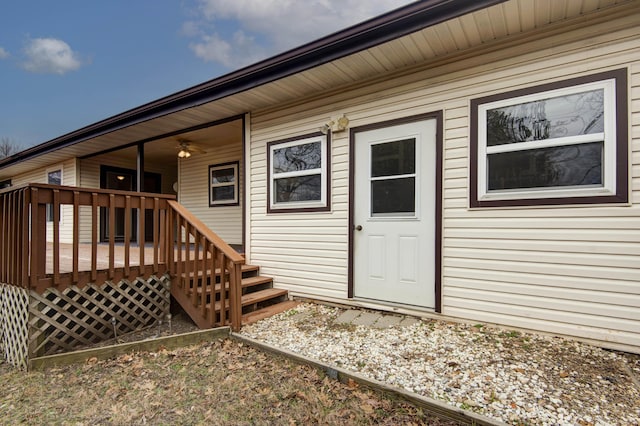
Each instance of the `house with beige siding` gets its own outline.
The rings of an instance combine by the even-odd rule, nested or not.
[[[256,266],[289,296],[422,316],[503,325],[593,341],[602,346],[640,353],[640,25],[640,0],[496,0],[460,1],[424,0],[409,5],[263,61],[142,106],[0,160],[0,182],[10,182],[11,188],[32,183],[173,195],[183,207]],[[109,221],[105,209],[98,213],[100,238],[125,238],[152,241],[153,229],[125,230],[126,215],[136,213],[120,208]],[[80,233],[72,233],[74,210],[68,204],[60,207],[59,241],[91,242],[91,209],[81,207],[77,215]]]

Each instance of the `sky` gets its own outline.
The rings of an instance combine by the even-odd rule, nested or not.
[[[4,1],[0,9],[0,136],[23,148],[39,144],[151,101],[214,78],[407,4],[410,0],[118,0],[98,1],[76,0],[22,0]]]

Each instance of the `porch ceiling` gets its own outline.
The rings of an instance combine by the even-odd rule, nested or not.
[[[487,48],[495,48],[527,35],[555,29],[560,30],[572,25],[588,25],[591,19],[605,20],[616,14],[637,10],[640,3],[636,0],[509,0],[428,27],[410,34],[318,65],[308,64],[307,69],[269,82],[257,82],[253,87],[225,93],[223,77],[166,98],[166,104],[181,99],[181,109],[144,121],[99,134],[87,131],[87,136],[76,141],[71,145],[17,159],[0,161],[0,180],[40,167],[66,160],[72,157],[79,157],[135,142],[146,141],[193,127],[254,111],[269,108],[340,89],[387,74],[417,67],[427,67]],[[198,92],[221,85],[219,95],[212,91],[211,100],[198,101]],[[139,109],[162,103],[162,99]],[[266,60],[264,69],[269,68]],[[248,67],[245,77],[250,74]]]

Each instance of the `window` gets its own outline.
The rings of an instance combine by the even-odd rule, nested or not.
[[[47,183],[54,185],[62,185],[62,170],[60,169],[47,172]],[[53,204],[47,204],[47,222],[53,222],[54,216]]]
[[[405,139],[372,144],[370,148],[371,167],[370,171],[371,199],[371,217],[397,216],[416,217],[416,211],[416,147],[416,138]]]
[[[273,142],[268,145],[269,177],[268,193],[269,199],[269,212],[281,210],[288,211],[295,209],[309,211],[326,211],[330,209],[329,202],[329,169],[327,157],[329,148],[328,136],[321,133],[303,136],[297,139]]]
[[[0,181],[0,190],[11,187],[11,179],[7,179],[7,180]]]
[[[239,162],[228,163],[209,166],[209,203],[210,207],[218,206],[239,205],[238,190],[238,174]]]
[[[490,97],[472,100],[471,161],[472,176],[470,201],[471,207],[515,205],[628,202],[627,163],[626,70],[619,70]]]

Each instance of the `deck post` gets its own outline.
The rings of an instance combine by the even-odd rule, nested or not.
[[[230,309],[231,329],[235,332],[240,331],[242,323],[242,291],[241,287],[242,267],[241,263],[235,263],[230,260],[228,266],[230,274]]]
[[[32,257],[31,262],[31,273],[30,286],[34,289],[37,285],[38,279],[45,276],[46,270],[46,230],[47,226],[46,215],[46,204],[40,203],[38,188],[31,188],[31,206],[32,210],[31,219],[31,253]]]

